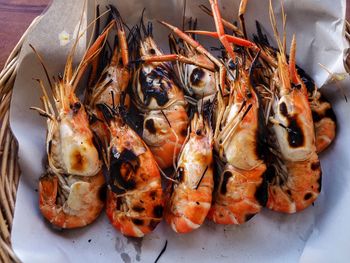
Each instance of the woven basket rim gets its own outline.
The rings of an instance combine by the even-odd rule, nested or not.
[[[14,210],[17,190],[20,174],[20,169],[17,162],[18,146],[16,139],[13,135],[9,123],[9,113],[12,91],[19,63],[20,52],[25,39],[28,34],[39,21],[43,14],[35,18],[22,36],[6,60],[4,67],[0,73],[0,118],[1,122],[0,131],[0,156],[1,160],[0,189],[0,262],[20,262],[19,258],[16,255],[11,246],[11,230]],[[350,48],[344,58],[344,62],[347,72],[350,72]],[[346,20],[345,37],[350,43],[350,23]]]

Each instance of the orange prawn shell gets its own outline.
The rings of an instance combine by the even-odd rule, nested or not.
[[[285,128],[276,125],[273,127],[281,156],[279,157],[283,162],[287,175],[277,174],[269,184],[268,189],[269,195],[267,207],[275,211],[287,213],[294,213],[304,209],[311,205],[317,198],[321,189],[321,179],[322,173],[319,159],[316,150],[316,146],[314,125],[306,87],[300,77],[296,72],[292,59],[289,63],[290,72],[286,71],[287,63],[283,55],[278,55],[279,63],[278,74],[285,77],[281,81],[277,80],[277,84],[279,84],[279,100],[274,107],[275,109],[275,118],[283,124]],[[292,45],[292,51],[295,50],[295,38],[293,38]],[[284,169],[280,169],[277,173],[283,173]],[[292,132],[288,131],[289,128]]]
[[[88,193],[82,201],[85,205],[84,209],[75,215],[65,211],[64,207],[56,204],[58,192],[58,178],[54,175],[47,175],[39,179],[39,207],[42,214],[51,224],[61,228],[74,228],[83,227],[93,222],[99,215],[103,208],[104,204],[103,200],[101,200],[101,191],[103,191],[103,186],[105,182],[102,172],[99,172],[96,176],[88,177],[80,177],[83,182],[89,183]]]
[[[173,190],[168,198],[165,213],[165,219],[170,226],[178,233],[187,233],[192,231],[201,226],[205,219],[210,208],[212,199],[212,193],[214,185],[213,178],[213,166],[212,143],[211,134],[203,135],[196,135],[196,131],[192,131],[188,140],[185,144],[180,156],[178,163],[178,170],[181,169],[180,183],[172,186]],[[207,126],[207,130],[211,128]]]
[[[177,155],[178,155],[187,135],[188,117],[186,110],[182,105],[172,105],[169,109],[163,110],[163,113],[159,111],[151,111],[145,117],[144,121],[143,138],[152,152],[160,168],[165,169],[171,167]]]
[[[263,178],[267,168],[260,153],[261,142],[260,142],[262,134],[259,133],[261,128],[260,109],[259,101],[256,93],[250,86],[249,80],[246,75],[242,72],[243,79],[239,82],[234,82],[233,85],[240,85],[231,87],[234,91],[230,98],[225,100],[222,106],[225,110],[221,123],[222,127],[215,139],[215,146],[216,150],[219,154],[218,168],[220,175],[218,174],[216,188],[214,193],[212,206],[208,214],[208,218],[218,224],[242,224],[249,220],[256,214],[260,212],[266,201],[264,190],[265,183]],[[224,144],[222,141],[226,132],[226,127],[234,126],[234,131]]]
[[[187,103],[185,100],[183,91],[176,81],[176,75],[170,63],[162,62],[145,62],[135,72],[132,86],[134,95],[133,101],[138,110],[143,113],[144,119],[143,128],[144,128],[142,137],[150,148],[157,161],[161,169],[165,169],[171,167],[179,152],[187,134],[188,118],[186,111],[187,107]],[[139,57],[147,56],[151,57],[163,54],[154,41],[150,34],[140,41]]]
[[[227,165],[223,170],[223,180],[219,183],[217,192],[215,192],[214,199],[215,200],[208,214],[208,218],[218,224],[243,224],[256,214],[259,213],[262,207],[257,193],[260,191],[259,187],[263,187],[263,180],[262,175],[266,170],[266,165],[263,164],[258,167],[249,171],[238,169],[231,165]],[[224,175],[229,172],[229,176]]]
[[[113,125],[111,130],[112,140],[109,147],[115,147],[120,154],[125,150],[133,151],[137,158],[137,168],[131,170],[127,163],[122,163],[120,167],[120,176],[126,180],[134,181],[132,189],[126,189],[125,193],[119,194],[114,193],[109,187],[107,194],[107,200],[106,211],[107,215],[114,227],[121,231],[123,235],[135,237],[141,237],[151,232],[162,219],[164,202],[160,174],[155,160],[151,152],[138,135],[127,126],[119,124]]]

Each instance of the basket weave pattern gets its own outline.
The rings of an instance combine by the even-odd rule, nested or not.
[[[40,16],[33,21],[9,56],[2,71],[0,73],[0,173],[0,262],[20,262],[20,261],[13,251],[11,245],[11,230],[15,206],[16,196],[20,173],[20,169],[17,161],[18,155],[18,145],[16,140],[11,131],[9,123],[9,117],[11,97],[17,71],[19,64],[19,54],[26,36],[31,29],[39,20],[42,17]],[[350,25],[347,21],[345,37],[350,42]],[[347,54],[345,61],[345,65],[348,72],[350,72],[350,56]]]

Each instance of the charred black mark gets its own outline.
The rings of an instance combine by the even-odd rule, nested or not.
[[[296,117],[289,117],[289,125],[287,130],[288,132],[288,141],[290,146],[295,148],[303,146],[304,142],[304,135],[302,129],[301,129],[297,120]]]
[[[70,109],[72,109],[73,113],[76,114],[77,114],[82,105],[81,104],[80,102],[75,102],[74,104],[70,104]]]
[[[287,117],[289,116],[288,113],[287,107],[285,102],[282,102],[279,106],[280,113],[284,116]]]
[[[156,218],[161,218],[163,215],[163,206],[161,205],[156,205],[153,210],[153,213]]]
[[[331,108],[327,109],[327,110],[325,114],[325,117],[327,117],[334,121],[335,123],[336,121],[336,116],[332,108]]]
[[[48,152],[51,153],[52,149],[52,140],[50,140],[48,144]]]
[[[176,177],[177,181],[182,182],[184,178],[184,171],[183,167],[179,167],[177,173]]]
[[[135,224],[135,225],[140,226],[144,224],[144,221],[140,219],[139,219],[134,218],[130,220]]]
[[[306,201],[310,199],[310,197],[311,199],[313,195],[311,194],[313,193],[307,193],[306,195],[305,193],[304,200]]]
[[[255,150],[257,155],[261,160],[265,160],[269,154],[268,148],[267,144],[268,132],[267,128],[265,124],[265,118],[264,113],[262,107],[259,106],[262,105],[262,101],[261,97],[259,93],[255,92],[256,95],[258,100],[258,127],[256,133],[256,142],[257,140],[256,146],[256,150]]]
[[[187,128],[183,129],[180,131],[180,135],[184,137],[188,136],[187,135],[187,129],[185,129]]]
[[[153,119],[148,119],[145,123],[145,127],[151,134],[155,134],[157,130],[156,129],[155,124]]]
[[[312,116],[314,123],[316,123],[320,121],[324,118],[328,118],[335,122],[336,122],[336,117],[334,112],[332,108],[329,108],[324,112],[317,111],[313,110],[312,112]]]
[[[266,175],[270,172],[268,168],[262,176],[263,180],[261,184],[257,187],[255,194],[255,197],[257,201],[258,201],[261,206],[266,206],[266,205],[268,198],[268,183],[267,179],[268,175]]]
[[[249,221],[249,220],[255,216],[255,214],[246,214],[245,217],[245,222]]]
[[[318,180],[317,181],[317,182],[319,186],[318,188],[318,192],[320,193],[322,188],[322,177],[320,173]]]
[[[312,116],[314,124],[315,123],[319,122],[323,117],[324,116],[321,116],[318,112],[314,111],[312,111]]]
[[[311,164],[311,169],[314,171],[318,170],[320,167],[320,162],[318,161]]]
[[[105,201],[107,197],[107,185],[105,184],[101,186],[99,190],[98,195],[99,199],[103,202],[105,202]]]
[[[190,81],[193,86],[198,86],[201,84],[203,77],[204,79],[205,74],[204,70],[200,68],[196,67],[192,72],[190,77]]]
[[[133,210],[140,213],[141,211],[142,213],[145,209],[145,208],[141,206],[136,205],[132,207],[132,211]]]
[[[139,77],[142,88],[142,92],[144,96],[144,104],[149,105],[151,101],[151,98],[154,98],[159,106],[164,106],[169,100],[168,95],[168,91],[171,87],[172,83],[170,83],[169,74],[166,70],[161,67],[157,67],[147,74],[143,71],[140,72],[140,77]]]
[[[296,66],[298,74],[300,75],[301,79],[305,85],[307,90],[309,94],[313,94],[316,88],[316,86],[313,79],[301,68],[297,66]]]
[[[116,200],[116,210],[119,211],[121,210],[121,206],[123,202],[123,197],[119,196],[118,196]]]
[[[118,153],[115,148],[112,148],[111,153],[110,181],[110,185],[113,192],[120,194],[120,193],[124,193],[128,190],[136,189],[136,182],[134,178],[130,177],[130,173],[132,176],[138,168],[138,158],[131,150],[125,149],[122,153]],[[120,169],[121,171],[122,165],[127,165],[129,169],[129,174],[121,174]]]
[[[229,171],[225,171],[223,175],[223,178],[220,190],[220,193],[224,195],[227,193],[227,184],[229,179],[232,175],[233,174]]]
[[[276,171],[274,167],[270,165],[271,166],[268,166],[264,174],[264,178],[265,177],[267,182],[270,183],[272,183],[276,176]]]

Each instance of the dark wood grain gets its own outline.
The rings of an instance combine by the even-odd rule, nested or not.
[[[2,69],[5,62],[7,58],[11,51],[25,31],[30,24],[33,19],[44,11],[47,6],[52,0],[0,0],[0,69]]]
[[[51,1],[52,0],[0,0],[0,69],[2,69],[5,62],[8,56],[13,48],[33,19],[44,11]],[[347,13],[346,17],[350,20],[350,0],[347,0],[348,4],[347,9]]]

